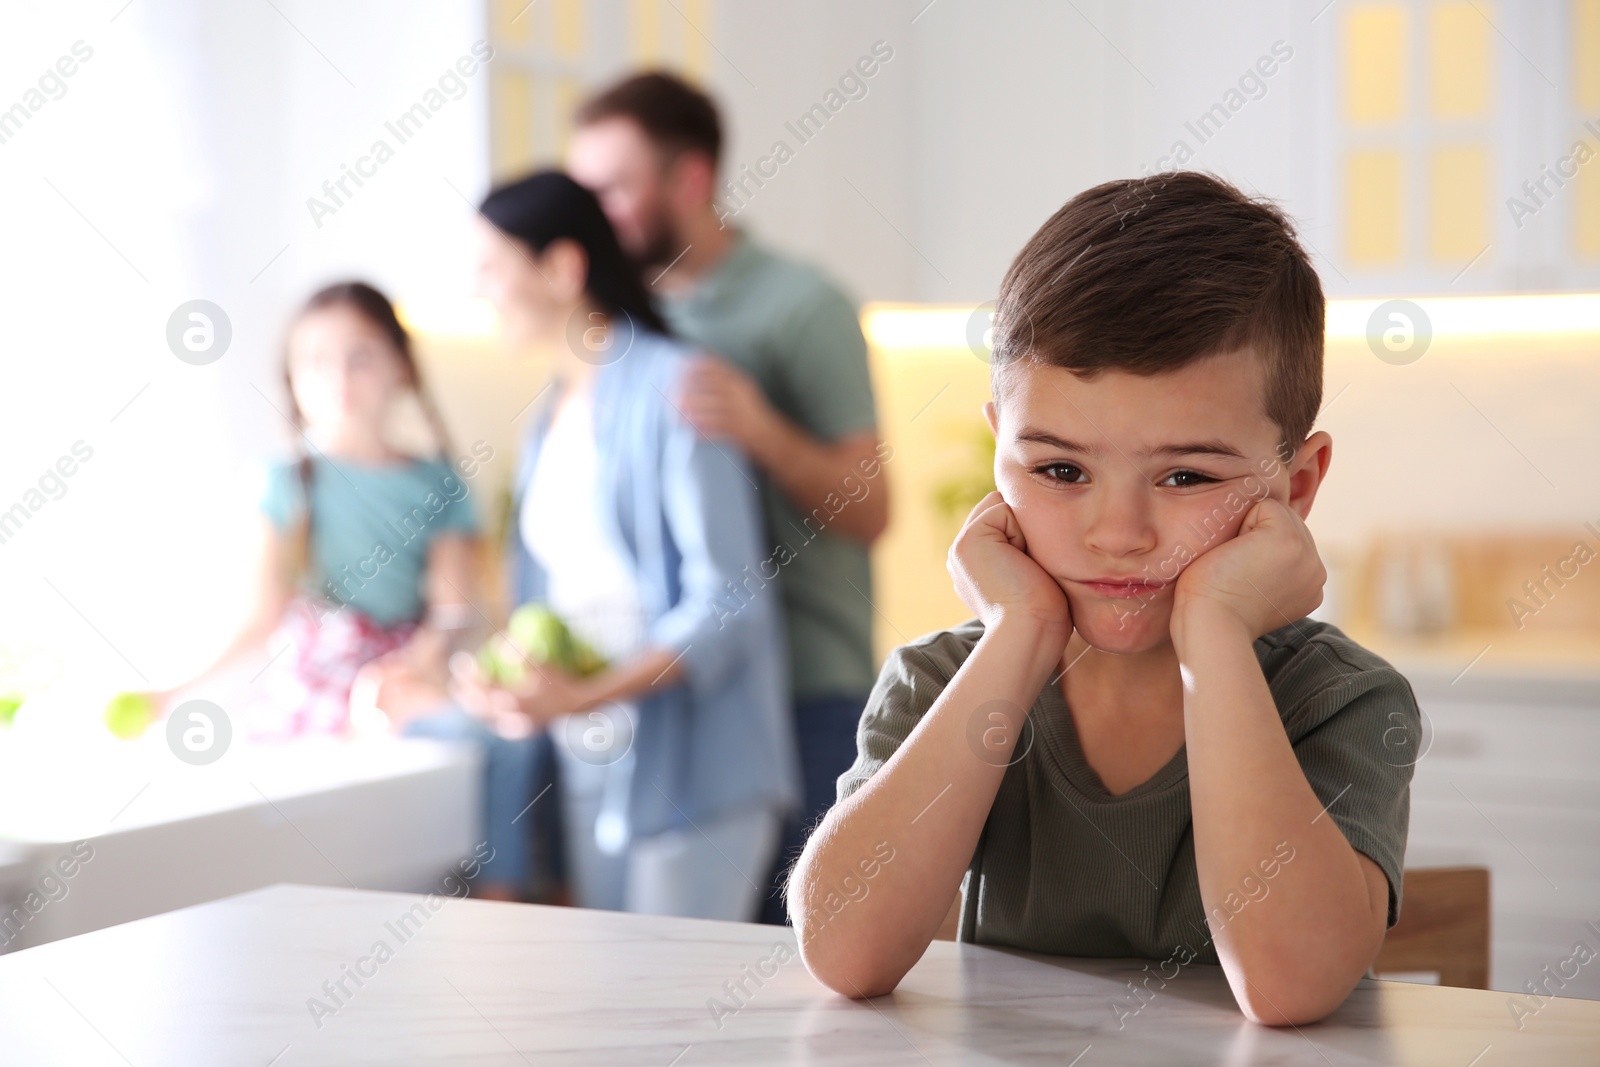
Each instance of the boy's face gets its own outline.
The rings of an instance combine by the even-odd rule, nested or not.
[[[1280,454],[1281,431],[1264,412],[1265,367],[1252,351],[1245,350],[1213,356],[1150,378],[1111,370],[1087,381],[1064,369],[1023,361],[1005,369],[997,386],[1001,404],[987,403],[984,413],[996,435],[995,483],[1020,524],[1029,556],[1063,587],[1076,631],[1094,648],[1124,654],[1151,650],[1168,641],[1175,580],[1192,559],[1236,536],[1253,503],[1269,495],[1306,516],[1323,467],[1310,459],[1329,439],[1318,432],[1290,458]]]

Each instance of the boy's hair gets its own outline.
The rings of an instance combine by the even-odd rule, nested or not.
[[[997,297],[991,375],[997,388],[1006,367],[1022,359],[1065,368],[1086,379],[1110,368],[1144,376],[1170,371],[1207,356],[1252,347],[1266,364],[1265,413],[1278,425],[1289,448],[1298,448],[1311,433],[1322,395],[1325,303],[1320,281],[1287,216],[1272,203],[1248,196],[1224,181],[1197,171],[1102,183],[1072,198],[1035,233],[1007,270]]]
[[[660,70],[629,77],[585,101],[576,112],[575,122],[580,128],[613,118],[626,118],[638,124],[653,144],[669,159],[686,150],[702,152],[710,159],[714,167],[719,163],[722,144],[722,129],[718,110],[711,98],[675,75]]]

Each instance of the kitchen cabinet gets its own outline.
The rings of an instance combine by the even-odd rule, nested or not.
[[[1422,754],[1414,768],[1407,867],[1481,865],[1491,870],[1492,930],[1491,987],[1525,993],[1525,984],[1570,958],[1579,941],[1600,953],[1600,938],[1584,924],[1600,922],[1600,676],[1574,672],[1477,674],[1471,670],[1452,683],[1449,674],[1424,668],[1409,670],[1397,663],[1411,680],[1424,715]],[[1559,995],[1600,999],[1600,960],[1580,966]]]

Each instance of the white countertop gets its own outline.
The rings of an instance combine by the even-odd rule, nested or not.
[[[1242,1019],[1219,968],[1191,965],[1120,1026],[1116,1010],[1144,962],[1052,958],[936,941],[894,994],[862,1003],[831,994],[804,971],[788,928],[451,899],[348,890],[278,885],[0,957],[0,1064],[189,1064],[288,1067],[310,1064],[589,1064],[682,1067],[698,1064],[1077,1064],[1439,1064],[1453,1066],[1600,1064],[1600,1003],[1552,998],[1518,1030],[1502,993],[1365,981],[1329,1022],[1297,1029],[1261,1028]],[[730,1000],[727,985],[744,979],[749,996]],[[348,995],[327,992],[342,977]]]
[[[0,953],[287,881],[388,890],[426,891],[473,851],[479,837],[480,755],[470,747],[416,739],[373,738],[355,742],[313,737],[271,745],[234,744],[217,762],[195,767],[176,758],[158,733],[124,744],[91,735],[80,747],[0,734]]]

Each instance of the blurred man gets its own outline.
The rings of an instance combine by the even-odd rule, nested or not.
[[[890,452],[879,444],[864,340],[853,304],[817,270],[769,251],[719,212],[716,201],[722,130],[717,108],[706,95],[670,74],[652,73],[629,78],[588,101],[579,109],[566,163],[573,177],[594,190],[675,333],[717,355],[699,359],[676,403],[703,435],[735,440],[763,473],[761,488],[773,553],[761,577],[778,575],[788,631],[795,726],[805,786],[805,809],[787,830],[775,877],[799,853],[805,833],[833,805],[837,778],[854,762],[856,725],[876,677],[871,641],[872,611],[868,547],[888,523],[887,481],[879,468]],[[768,898],[762,921],[784,923],[781,892]]]

